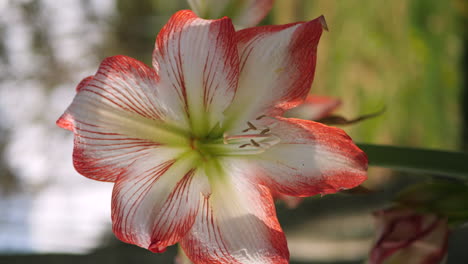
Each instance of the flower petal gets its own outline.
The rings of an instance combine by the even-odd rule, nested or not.
[[[154,252],[163,252],[167,246],[175,244],[191,227],[198,212],[201,194],[207,186],[206,179],[193,168],[193,159],[169,159],[171,155],[162,150],[159,157],[154,157],[143,164],[133,165],[128,169],[128,175],[121,175],[114,186],[112,202],[112,209],[113,231],[120,240],[146,248]]]
[[[250,28],[237,32],[237,37],[240,60],[240,76],[238,90],[234,100],[227,113],[229,117],[229,128],[240,128],[245,121],[254,119],[260,115],[281,115],[284,111],[300,104],[304,100],[310,89],[314,76],[317,46],[322,32],[322,25],[323,17],[304,23],[297,23],[278,26],[267,26]]]
[[[277,118],[276,122],[271,128],[271,133],[279,137],[281,142],[258,155],[258,159],[248,161],[251,167],[271,189],[283,194],[295,196],[311,196],[317,194],[327,194],[354,187],[359,185],[367,178],[366,173],[368,160],[364,152],[358,148],[346,134],[341,129],[330,127],[311,121],[296,119]]]
[[[140,62],[131,58],[122,56],[115,56],[104,60],[95,76],[86,78],[77,86],[77,94],[72,103],[57,122],[58,126],[73,131],[75,134],[73,159],[76,170],[83,175],[97,180],[108,181],[115,181],[120,174],[132,163],[138,159],[149,155],[162,145],[168,143],[181,142],[183,137],[173,131],[178,129],[167,121],[174,119],[158,99],[157,80],[157,75],[152,69]]]
[[[392,208],[374,212],[377,226],[377,239],[371,251],[369,259],[369,263],[375,264],[386,263],[397,263],[404,262],[413,263],[436,264],[441,263],[446,255],[448,242],[449,231],[447,221],[435,215],[427,214],[422,214],[415,212],[410,209],[398,208]]]
[[[179,109],[190,122],[193,131],[197,134],[202,134],[211,130],[218,122],[222,121],[222,113],[231,102],[236,92],[239,68],[239,61],[235,39],[235,31],[230,19],[226,18],[215,20],[206,20],[198,18],[192,11],[184,10],[176,13],[163,28],[156,39],[155,50],[153,54],[153,64],[160,77],[160,84],[168,88],[162,98],[171,104],[170,108]]]
[[[201,205],[199,214],[192,228],[181,241],[181,245],[187,255],[194,263],[207,264],[242,263],[265,263],[275,264],[288,263],[289,257],[286,239],[277,219],[271,194],[267,188],[250,181],[244,171],[234,167],[230,167],[225,171],[229,172],[230,177],[220,184],[212,187],[213,191],[210,196],[206,196]]]
[[[290,117],[308,120],[312,120],[316,121],[325,117],[329,115],[341,104],[341,100],[332,97],[324,96],[312,95],[308,95],[305,101],[300,105],[287,111],[285,114],[286,117]]]

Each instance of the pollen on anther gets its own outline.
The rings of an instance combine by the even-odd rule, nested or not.
[[[260,147],[260,144],[255,141],[256,140],[251,139],[250,141],[254,146],[259,147]]]
[[[263,129],[260,133],[260,135],[263,135],[271,131],[270,130],[269,128],[265,128],[267,129]]]
[[[247,125],[248,125],[250,129],[257,130],[257,126],[256,128],[251,122],[247,121]]]

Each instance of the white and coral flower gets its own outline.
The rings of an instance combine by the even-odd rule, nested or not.
[[[160,253],[169,246],[179,242],[189,258],[196,263],[288,263],[289,255],[285,237],[277,219],[271,193],[275,192],[294,196],[307,196],[332,193],[359,185],[366,179],[367,157],[342,130],[311,121],[281,117],[284,112],[302,103],[309,91],[314,75],[317,47],[322,30],[322,18],[303,23],[251,28],[236,32],[230,19],[206,20],[198,18],[192,11],[178,11],[156,37],[152,68],[130,57],[118,56],[105,59],[94,76],[85,79],[78,85],[76,97],[56,124],[75,133],[74,164],[78,172],[91,179],[115,182],[112,198],[113,231],[120,240]]]

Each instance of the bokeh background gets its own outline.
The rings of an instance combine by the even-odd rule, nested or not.
[[[55,126],[55,121],[73,99],[75,86],[82,78],[94,74],[101,60],[109,56],[125,54],[150,64],[154,40],[159,30],[176,10],[189,8],[185,0],[0,0],[0,263],[155,263],[172,263],[176,248],[170,248],[166,254],[159,255],[116,241],[110,230],[110,202],[111,184],[91,181],[77,174],[72,167],[72,134]],[[386,112],[378,117],[344,129],[358,142],[409,146],[459,151],[467,149],[468,88],[467,83],[468,0],[351,0],[341,1],[319,0],[277,0],[272,11],[263,23],[278,24],[311,19],[324,14],[331,32],[324,33],[319,47],[317,69],[312,93],[340,97],[343,103],[338,113],[350,118],[386,108]],[[278,214],[287,234],[293,263],[363,263],[373,239],[373,224],[370,212],[387,204],[398,189],[410,183],[425,179],[427,175],[395,174],[384,169],[372,168],[367,186],[377,192],[360,195],[333,195],[309,198],[294,211],[278,204]],[[450,244],[449,263],[468,263],[466,248],[468,232],[459,228],[453,232]]]

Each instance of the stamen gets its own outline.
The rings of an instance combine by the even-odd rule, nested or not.
[[[242,133],[234,135],[230,135],[227,133],[223,133],[223,145],[217,145],[215,150],[226,155],[254,155],[262,153],[273,146],[280,142],[280,138],[272,132],[272,126],[276,125],[273,123],[268,123],[268,127],[264,125],[256,124],[255,120],[245,121],[248,127],[242,131]],[[270,118],[274,119],[276,118],[265,115],[261,115],[256,118],[257,121],[263,118]]]
[[[259,145],[255,140],[251,139],[250,142],[256,147],[260,147],[260,143]]]
[[[257,126],[256,128],[251,122],[247,121],[247,125],[250,127],[241,131],[244,133],[247,132],[250,130],[257,130]]]
[[[260,132],[260,135],[263,135],[271,131],[270,130],[269,128],[266,128],[264,129]]]
[[[257,129],[252,123],[248,121],[247,123],[250,129],[257,130]]]
[[[280,142],[280,138],[275,135],[271,134],[265,131],[264,134],[256,133],[235,135],[231,135],[225,134],[223,140],[226,143],[222,145],[215,145],[216,149],[227,155],[253,155],[261,153]]]

